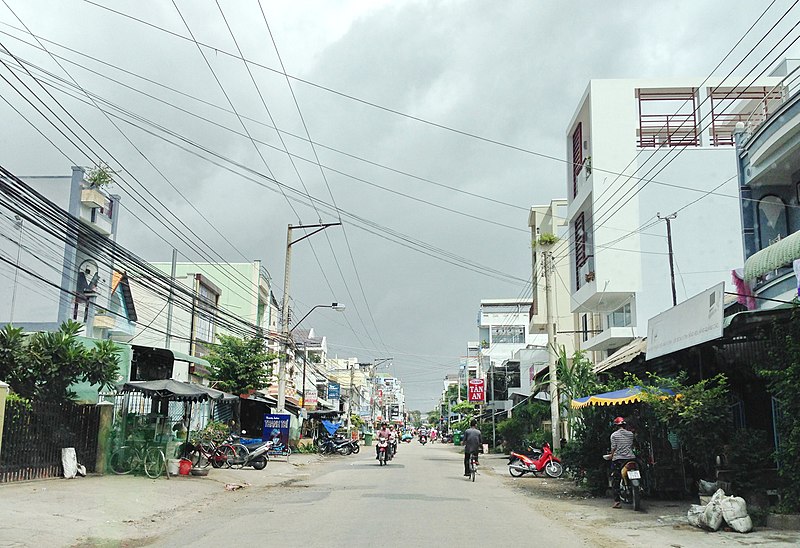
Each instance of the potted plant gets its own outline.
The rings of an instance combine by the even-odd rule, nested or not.
[[[585,280],[587,283],[595,280],[595,273],[594,271],[590,271],[585,273]]]

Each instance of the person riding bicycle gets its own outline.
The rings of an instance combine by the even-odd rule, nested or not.
[[[376,439],[384,438],[388,441],[390,438],[390,432],[386,423],[381,423],[381,428],[376,434]],[[376,445],[376,460],[380,459],[379,458],[379,447],[380,446]]]
[[[610,461],[611,459],[612,481],[612,487],[614,495],[614,499],[613,508],[620,508],[621,504],[620,493],[620,488],[621,472],[626,463],[636,458],[633,449],[635,438],[634,433],[627,428],[627,423],[623,417],[616,417],[613,422],[617,429],[610,435],[611,448]]]
[[[477,461],[477,455],[483,444],[481,431],[477,429],[477,419],[472,419],[470,423],[470,428],[467,429],[464,434],[464,477],[471,477],[470,464],[471,455],[474,455]]]

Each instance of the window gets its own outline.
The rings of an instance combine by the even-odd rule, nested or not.
[[[589,324],[588,320],[589,316],[588,314],[582,314],[581,319],[581,327],[582,331],[581,335],[581,339],[584,343],[589,339]]]
[[[201,283],[199,287],[197,312],[196,319],[196,337],[199,341],[210,342],[214,342],[215,332],[215,311],[217,304],[218,295],[209,287]]]
[[[583,166],[582,147],[582,123],[579,122],[572,136],[573,160],[572,158],[573,166],[573,198],[578,194],[578,177]]]
[[[784,202],[780,197],[773,195],[768,195],[761,198],[758,203],[758,228],[760,248],[763,249],[775,242],[788,235],[786,210]]]
[[[607,327],[627,327],[632,325],[631,303],[627,303],[607,315]]]
[[[491,344],[502,344],[506,343],[517,344],[525,344],[525,327],[509,326],[497,326],[491,328]]]
[[[582,211],[574,223],[574,230],[576,278],[576,289],[580,288],[582,284],[581,275],[582,268],[587,261],[586,244],[586,237],[584,213]]]

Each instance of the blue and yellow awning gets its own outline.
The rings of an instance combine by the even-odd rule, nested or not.
[[[620,390],[573,399],[571,402],[571,407],[577,409],[589,406],[608,406],[628,404],[641,401],[641,397],[644,391],[640,385]],[[666,389],[659,389],[666,396],[675,396],[674,390]]]

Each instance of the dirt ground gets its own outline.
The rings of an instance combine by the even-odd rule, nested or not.
[[[622,545],[645,546],[666,546],[672,548],[688,548],[698,546],[764,546],[777,547],[800,546],[800,531],[782,531],[759,528],[747,535],[729,531],[706,532],[688,524],[687,513],[692,500],[678,500],[644,499],[642,512],[635,512],[626,504],[620,509],[611,508],[612,499],[604,497],[594,497],[570,480],[525,476],[515,479],[508,474],[505,456],[492,455],[487,458],[492,473],[503,476],[507,485],[543,502],[539,507],[553,519],[559,521],[569,521],[573,527],[597,532],[598,546],[618,547]],[[605,544],[607,538],[611,539],[611,543]]]

